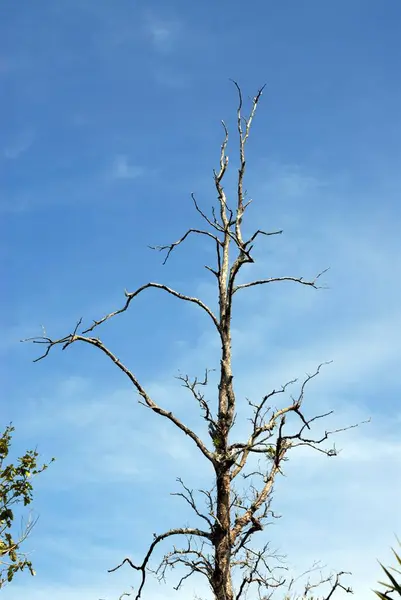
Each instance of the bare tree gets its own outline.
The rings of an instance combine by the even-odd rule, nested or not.
[[[238,284],[238,275],[244,265],[255,262],[252,253],[255,242],[263,237],[280,235],[283,231],[266,231],[258,228],[249,238],[244,238],[242,225],[244,214],[251,201],[246,201],[244,182],[246,167],[245,150],[254,116],[262,94],[263,87],[252,100],[249,114],[244,117],[242,93],[237,83],[233,82],[238,93],[237,125],[239,160],[235,206],[230,208],[223,184],[229,162],[227,151],[229,131],[223,121],[224,136],[220,152],[219,167],[214,172],[214,183],[217,194],[217,207],[213,207],[210,216],[202,209],[192,194],[193,203],[204,224],[204,228],[190,228],[174,243],[153,248],[165,253],[164,264],[178,247],[193,235],[207,237],[216,249],[216,264],[206,267],[215,279],[218,292],[219,310],[217,314],[198,297],[186,295],[164,284],[150,282],[131,292],[125,291],[125,304],[84,328],[81,319],[70,334],[55,340],[46,335],[30,340],[44,346],[44,352],[37,360],[44,359],[56,345],[64,350],[77,342],[88,344],[99,350],[126,375],[139,395],[141,404],[169,421],[191,439],[203,457],[213,467],[214,481],[211,489],[198,491],[205,501],[200,504],[198,495],[180,480],[181,490],[177,494],[192,508],[204,528],[182,526],[154,535],[142,562],[138,564],[126,557],[112,572],[127,564],[140,574],[140,582],[134,593],[137,600],[141,597],[148,573],[152,571],[163,580],[167,570],[176,566],[185,567],[177,586],[177,590],[186,579],[196,572],[205,576],[216,600],[241,600],[251,587],[259,599],[269,599],[279,587],[286,586],[287,594],[292,594],[293,580],[288,580],[283,562],[267,544],[258,550],[250,543],[274,515],[271,509],[273,487],[290,453],[299,446],[307,446],[330,457],[336,454],[335,447],[327,448],[325,443],[332,434],[349,428],[326,431],[321,435],[313,435],[312,430],[317,422],[329,416],[332,412],[309,416],[305,407],[304,397],[308,385],[319,373],[323,365],[319,366],[301,382],[291,381],[269,392],[257,402],[250,402],[251,424],[248,438],[234,442],[232,432],[237,410],[232,368],[232,314],[234,297],[248,288],[286,281],[318,290],[323,271],[310,280],[299,276],[268,277]],[[210,440],[202,439],[170,410],[161,406],[149,394],[136,375],[96,334],[102,324],[127,311],[137,296],[151,288],[156,288],[181,300],[198,306],[210,320],[221,343],[219,378],[216,405],[212,407],[202,391],[208,383],[208,370],[203,379],[180,376],[182,384],[193,396],[208,427]],[[168,538],[184,539],[184,544],[174,545],[164,555],[158,567],[151,569],[151,559],[156,548]],[[338,589],[349,591],[341,582],[341,572],[323,580],[329,585],[326,600]],[[308,583],[303,598],[310,597],[316,584]],[[290,400],[278,408],[273,405],[280,396]],[[246,484],[243,490],[236,483],[239,475]],[[290,386],[297,386],[297,393],[288,396]],[[261,459],[254,470],[255,456]]]

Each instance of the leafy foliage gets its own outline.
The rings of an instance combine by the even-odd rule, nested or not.
[[[18,571],[29,570],[31,574],[36,575],[31,562],[20,550],[21,543],[26,539],[36,522],[29,520],[24,530],[15,538],[13,532],[15,506],[21,504],[25,507],[29,505],[33,498],[32,478],[46,469],[48,465],[37,466],[38,452],[35,450],[28,450],[23,456],[18,458],[16,463],[4,464],[9,454],[14,427],[9,424],[0,437],[0,589],[10,582]]]
[[[375,594],[382,600],[388,600],[395,597],[395,595],[401,596],[401,579],[396,579],[393,574],[394,573],[397,575],[401,575],[401,570],[391,566],[388,570],[381,562],[380,564],[390,583],[382,582],[378,582],[386,588],[386,592],[375,591]],[[396,553],[394,549],[392,549],[396,559],[398,566],[401,567],[401,559],[400,555]],[[401,545],[400,541],[399,544]]]

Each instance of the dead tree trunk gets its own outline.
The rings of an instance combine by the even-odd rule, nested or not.
[[[216,477],[216,485],[217,491],[216,498],[217,508],[216,523],[213,541],[214,551],[214,568],[211,583],[213,591],[217,600],[233,600],[234,596],[233,591],[231,575],[231,565],[230,514],[230,477],[228,469],[223,468],[220,473],[217,468]]]
[[[183,490],[179,494],[191,507],[206,527],[178,527],[155,536],[141,564],[135,564],[127,557],[113,571],[127,564],[140,573],[141,579],[135,594],[136,600],[141,597],[153,552],[156,546],[172,536],[180,536],[187,540],[187,545],[166,553],[156,572],[163,579],[167,569],[180,565],[187,570],[178,583],[177,588],[194,572],[206,577],[216,600],[241,600],[251,586],[257,589],[258,598],[270,598],[275,589],[291,583],[274,569],[276,556],[270,554],[268,542],[258,551],[249,545],[253,535],[262,530],[271,516],[270,503],[273,486],[290,451],[299,446],[310,446],[330,456],[335,455],[335,449],[325,449],[322,445],[333,432],[327,431],[317,440],[310,432],[315,421],[331,414],[307,416],[304,406],[305,387],[320,371],[321,365],[301,382],[298,393],[290,396],[281,408],[272,408],[270,402],[282,393],[284,398],[288,387],[297,381],[291,381],[268,393],[257,402],[250,402],[251,425],[247,439],[239,442],[231,440],[236,407],[231,355],[231,320],[234,296],[243,289],[279,282],[291,282],[318,289],[318,280],[324,271],[311,280],[295,276],[278,276],[237,284],[237,275],[245,263],[253,263],[252,251],[256,238],[280,235],[282,231],[257,230],[247,239],[243,239],[242,220],[250,201],[245,202],[243,185],[246,166],[245,148],[256,109],[262,94],[263,87],[252,101],[249,117],[242,115],[242,95],[239,86],[234,82],[238,92],[237,127],[239,146],[239,161],[236,200],[233,209],[229,206],[223,185],[228,163],[227,149],[228,131],[223,121],[224,137],[220,152],[219,168],[213,173],[218,202],[210,217],[200,208],[193,194],[192,198],[196,210],[205,223],[205,229],[191,228],[175,243],[155,248],[166,252],[165,263],[175,249],[191,235],[207,236],[216,247],[216,265],[205,267],[215,276],[220,310],[217,316],[201,299],[180,293],[164,284],[148,283],[132,292],[126,292],[126,304],[82,330],[80,320],[72,333],[58,340],[47,337],[34,338],[33,343],[45,345],[45,353],[36,360],[46,357],[57,344],[65,349],[76,342],[87,343],[97,348],[127,376],[140,396],[140,402],[157,414],[167,419],[191,439],[205,459],[212,464],[215,476],[211,490],[199,490],[206,501],[206,508],[201,508],[194,492],[180,480]],[[179,378],[195,399],[207,424],[211,440],[204,441],[169,410],[160,406],[145,390],[134,373],[99,338],[90,336],[102,323],[128,310],[135,297],[152,287],[200,307],[211,321],[221,343],[220,371],[217,406],[211,407],[200,390],[208,384],[208,370],[203,381],[186,376]],[[257,482],[249,486],[249,493],[241,497],[233,486],[237,475],[257,477]],[[247,472],[248,459],[256,454],[265,461],[256,474]],[[338,575],[328,580],[330,588],[326,598],[331,598],[337,588],[343,588]],[[287,431],[286,418],[290,413],[299,420],[299,426]],[[234,572],[239,572],[243,578],[234,586]],[[310,586],[303,597],[308,598]]]

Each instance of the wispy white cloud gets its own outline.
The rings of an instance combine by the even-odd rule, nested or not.
[[[267,172],[265,178],[265,182],[261,187],[268,193],[273,192],[276,198],[284,197],[295,199],[307,196],[312,192],[321,191],[328,187],[329,182],[324,181],[315,175],[307,173],[299,165],[291,164],[280,164],[270,161],[267,165]]]
[[[0,75],[4,75],[8,73],[12,70],[12,62],[8,57],[4,56],[0,56]]]
[[[179,90],[185,88],[188,84],[188,75],[178,71],[176,67],[169,67],[165,65],[160,65],[154,69],[153,74],[155,81],[163,86],[170,88]]]
[[[173,50],[177,41],[183,25],[177,19],[171,18],[164,18],[151,12],[147,12],[144,18],[144,31],[146,36],[150,41],[154,49],[161,53],[168,53]]]
[[[115,157],[112,167],[112,177],[116,179],[135,179],[141,176],[144,172],[144,168],[137,165],[131,164],[127,155],[122,154]]]
[[[29,129],[18,134],[11,140],[7,143],[3,150],[3,157],[10,160],[14,160],[18,158],[29,150],[33,144],[35,139],[35,133],[33,129]]]

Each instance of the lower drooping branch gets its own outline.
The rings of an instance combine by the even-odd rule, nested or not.
[[[143,404],[158,414],[166,418],[173,423],[184,433],[193,440],[204,456],[214,464],[214,457],[196,433],[179,420],[172,412],[163,408],[156,404],[143,387],[133,372],[98,338],[88,337],[84,335],[86,330],[80,334],[77,331],[81,322],[80,320],[71,334],[62,338],[55,340],[47,337],[33,338],[33,343],[42,344],[46,346],[46,350],[44,354],[36,360],[40,360],[46,357],[52,348],[61,344],[63,351],[72,344],[78,342],[82,342],[93,346],[105,354],[128,378],[136,390],[143,399]]]
[[[141,572],[141,582],[134,600],[139,600],[146,581],[146,576],[149,561],[157,545],[161,542],[169,537],[177,535],[182,535],[191,537],[195,536],[210,540],[211,534],[196,528],[176,528],[159,535],[154,534],[154,540],[150,545],[144,559],[141,564],[137,565],[129,558],[127,557],[118,565],[107,572],[114,572],[119,569],[125,564],[127,564],[135,570]]]

